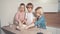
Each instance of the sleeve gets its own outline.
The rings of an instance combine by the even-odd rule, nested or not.
[[[36,26],[41,23],[44,22],[44,17],[42,17],[37,21],[35,22],[35,26]]]
[[[19,19],[19,13],[17,12],[15,16],[15,20],[18,21],[19,21],[18,17]]]
[[[33,22],[34,24],[36,20],[36,16],[35,18],[34,16],[32,24]]]
[[[38,21],[38,24],[41,24],[39,23],[45,22],[44,19],[43,15]]]
[[[32,15],[32,23],[34,23],[36,19],[36,18],[32,13],[31,17]]]
[[[25,18],[27,19],[27,14],[26,12]]]
[[[35,25],[38,26],[36,25],[40,25],[40,28],[46,29],[45,19],[43,15],[38,21],[36,21]]]

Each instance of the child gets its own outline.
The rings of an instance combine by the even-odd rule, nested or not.
[[[18,9],[18,12],[17,12],[15,17],[16,21],[17,23],[18,21],[17,29],[21,29],[19,28],[22,27],[24,25],[22,24],[26,22],[24,22],[25,20],[25,4],[23,3],[21,3]]]
[[[33,23],[34,16],[33,13],[32,9],[33,11],[33,4],[32,3],[28,3],[26,7],[28,11],[26,14],[26,20],[27,20],[26,24],[29,25]]]
[[[43,13],[42,7],[37,7],[35,10],[35,18],[36,16],[35,20],[36,18],[35,23],[32,24],[26,27],[26,29],[30,28],[31,27],[36,26],[43,29],[46,29],[45,19]]]

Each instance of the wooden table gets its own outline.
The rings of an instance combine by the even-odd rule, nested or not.
[[[38,34],[36,33],[41,31],[40,30],[39,28],[32,28],[27,30],[23,29],[21,29],[21,31],[16,30],[14,26],[13,27],[5,26],[1,28],[3,29],[2,30],[7,34]],[[46,30],[46,31],[43,30],[42,32],[45,34],[52,34],[52,33]]]

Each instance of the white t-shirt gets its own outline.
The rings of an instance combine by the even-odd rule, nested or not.
[[[33,22],[34,16],[32,12],[30,13],[26,13],[26,14],[27,23],[25,24],[29,25]]]

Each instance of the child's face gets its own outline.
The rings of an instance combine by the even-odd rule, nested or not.
[[[39,17],[41,15],[42,9],[38,9],[36,12],[36,16]]]
[[[20,7],[20,11],[23,12],[24,12],[25,8],[25,6],[23,5],[21,6]]]
[[[27,9],[30,13],[32,10],[32,5],[29,5]]]

